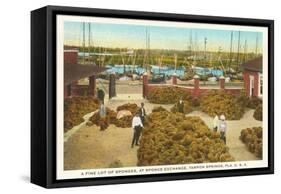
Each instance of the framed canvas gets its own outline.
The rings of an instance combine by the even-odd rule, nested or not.
[[[266,174],[272,174],[274,170],[274,72],[274,21],[268,20],[190,15],[67,7],[47,6],[31,12],[31,182],[47,188],[156,181]]]

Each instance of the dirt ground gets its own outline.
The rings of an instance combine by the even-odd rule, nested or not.
[[[119,128],[111,124],[108,129],[104,131],[99,131],[99,128],[95,125],[89,127],[83,124],[76,132],[65,138],[64,149],[64,164],[65,170],[85,169],[102,168],[107,168],[113,163],[119,161],[124,167],[137,166],[137,147],[132,148],[130,147],[133,134],[133,130],[130,128]],[[239,139],[241,129],[246,127],[262,126],[262,122],[254,119],[253,114],[254,110],[248,110],[241,120],[227,121],[228,129],[226,139],[227,137],[227,145],[230,149],[230,153],[234,157],[236,161],[257,160],[257,158],[252,153],[248,151],[246,147]],[[106,102],[106,105],[112,109],[116,109],[118,106],[128,102],[140,104],[141,102],[145,102],[145,107],[148,115],[152,110],[152,108],[160,105],[150,103],[145,100],[140,99],[138,100],[131,100],[127,99],[125,101],[119,97]],[[213,119],[206,114],[199,111],[194,111],[186,116],[200,116],[208,126],[212,129]],[[173,106],[171,105],[161,105],[168,110]]]
[[[109,167],[112,163],[116,161],[120,161],[123,166],[136,166],[137,160],[137,147],[130,148],[133,132],[131,128],[118,128],[111,124],[108,129],[104,131],[100,131],[96,124],[90,127],[86,127],[82,128],[69,139],[64,145],[64,164],[65,170],[85,169],[100,168],[104,168]]]
[[[110,125],[108,129],[104,131],[100,131],[98,126],[94,125],[89,127],[83,124],[79,130],[76,129],[73,134],[70,130],[69,135],[65,135],[64,152],[64,166],[65,170],[85,169],[100,168],[106,168],[116,161],[120,161],[123,167],[137,166],[137,147],[131,148],[131,143],[133,135],[133,131],[132,128],[119,128],[114,125]],[[159,106],[160,105],[148,103],[146,100],[119,100],[119,98],[115,98],[107,102],[106,106],[116,110],[117,107],[125,103],[136,103],[140,106],[140,102],[144,102],[147,113],[148,114],[152,111],[153,107]],[[161,105],[168,110],[173,106],[171,105]]]

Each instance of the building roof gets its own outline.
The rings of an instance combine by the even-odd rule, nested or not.
[[[262,57],[262,56],[248,61],[242,64],[241,66],[243,70],[253,71],[258,72],[262,72],[262,66],[263,62]]]
[[[105,67],[101,67],[93,64],[81,65],[83,64],[65,64],[64,67],[64,84],[69,84],[79,80],[90,76],[95,75],[102,72],[106,70],[106,68]]]

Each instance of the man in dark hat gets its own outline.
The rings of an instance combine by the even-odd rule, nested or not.
[[[99,88],[97,88],[97,97],[101,103],[104,103],[104,98],[105,94],[103,90]]]
[[[141,104],[140,112],[140,116],[143,126],[144,124],[146,113],[144,106],[144,105],[143,101]]]
[[[183,113],[184,113],[184,103],[181,97],[177,104],[177,106],[178,112]]]

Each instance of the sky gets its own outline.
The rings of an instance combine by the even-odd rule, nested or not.
[[[120,24],[98,23],[90,22],[91,34],[91,46],[98,46],[116,48],[130,48],[134,49],[141,48],[146,48],[146,31],[148,31],[150,35],[150,49],[165,49],[188,50],[192,44],[194,49],[197,44],[197,50],[203,51],[205,47],[204,41],[207,37],[206,50],[209,51],[216,51],[220,50],[226,52],[230,52],[231,32],[233,32],[233,51],[237,52],[239,31],[204,29],[197,29],[176,27],[148,26],[142,25]],[[83,38],[83,22],[75,22],[65,21],[64,26],[64,44],[69,45],[82,46]],[[255,52],[257,39],[258,41],[258,52],[261,52],[262,48],[262,33],[260,32],[240,31],[240,52],[244,51],[245,40],[247,43],[247,52]],[[89,23],[85,23],[85,28],[86,46],[88,45]]]

